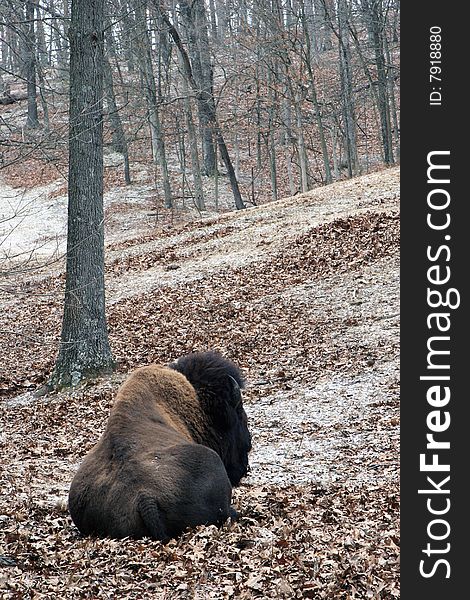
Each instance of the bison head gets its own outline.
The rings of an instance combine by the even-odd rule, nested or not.
[[[248,471],[248,454],[251,449],[251,437],[247,424],[247,418],[242,402],[241,390],[245,385],[240,371],[236,365],[215,352],[205,352],[203,353],[193,353],[181,358],[169,366],[185,376],[194,388],[196,392],[207,419],[204,439],[196,440],[202,444],[207,445],[218,453],[223,462],[232,485],[237,486],[242,478]]]
[[[140,538],[146,536],[163,540],[176,536],[187,527],[202,524],[219,524],[236,514],[231,505],[232,485],[236,485],[247,472],[251,439],[241,398],[242,376],[237,367],[216,352],[194,353],[180,359],[169,368],[152,365],[138,369],[131,374],[119,389],[105,430],[95,447],[88,453],[73,479],[69,494],[69,509],[74,522],[82,533],[119,538],[126,537]]]

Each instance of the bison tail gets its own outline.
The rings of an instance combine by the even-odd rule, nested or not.
[[[169,537],[166,532],[160,515],[160,512],[157,501],[151,496],[143,494],[139,496],[137,503],[137,509],[141,517],[148,534],[148,536],[154,539],[164,541],[168,539]]]

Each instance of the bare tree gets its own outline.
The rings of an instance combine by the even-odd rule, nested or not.
[[[36,71],[36,45],[35,40],[34,17],[35,8],[34,3],[30,0],[26,0],[25,15],[26,20],[25,27],[25,55],[28,101],[28,109],[26,127],[32,129],[39,127],[37,100]]]
[[[347,165],[350,178],[357,174],[359,170],[358,151],[357,153],[356,118],[354,104],[352,76],[351,52],[350,48],[348,23],[349,19],[349,8],[347,0],[338,0],[337,12],[338,30],[339,66],[341,86],[342,105],[344,136],[347,159]]]
[[[209,99],[207,96],[208,89],[201,89],[194,75],[193,68],[193,64],[184,46],[180,35],[176,27],[170,20],[164,9],[158,0],[154,0],[155,4],[168,28],[169,33],[173,40],[180,54],[184,75],[197,100],[205,103],[205,108],[211,129],[214,133],[218,148],[227,171],[228,176],[237,209],[242,209],[246,208],[245,204],[242,198],[235,172],[222,131],[217,121],[215,102],[212,90]]]
[[[126,185],[131,183],[128,147],[126,136],[122,124],[114,90],[112,68],[108,57],[104,55],[104,92],[107,108],[107,114],[109,121],[111,130],[113,149],[118,153],[122,154],[124,162],[124,174]]]
[[[107,0],[105,23],[108,60],[104,66],[104,97],[107,111],[105,137],[123,155],[126,183],[135,162],[135,171],[155,179],[168,207],[185,196],[188,185],[199,209],[223,196],[225,180],[231,187],[237,208],[245,206],[242,194],[249,194],[253,203],[279,197],[345,176],[352,176],[379,163],[392,164],[399,154],[399,2],[390,0],[288,0]],[[0,4],[0,105],[15,104],[14,110],[3,110],[0,125],[2,140],[1,167],[32,157],[47,170],[64,162],[66,143],[62,114],[68,91],[70,0],[3,0]],[[203,175],[213,177],[214,194],[203,193]],[[41,122],[41,135],[24,135],[25,123],[34,128]],[[181,184],[180,173],[170,167],[176,158],[184,171]]]
[[[382,143],[385,163],[390,164],[394,162],[391,123],[389,88],[385,51],[385,24],[383,4],[382,0],[362,0],[361,2],[366,19],[369,35],[373,46],[375,58],[375,63],[377,72],[378,104],[381,126]]]
[[[209,48],[206,13],[203,0],[195,0],[191,2],[184,0],[179,3],[184,27],[188,43],[188,54],[191,61],[192,75],[198,88],[198,93],[197,97],[199,117],[202,139],[204,170],[206,175],[213,176],[217,167],[215,157],[213,119],[215,111],[215,104],[213,92],[213,72]]]
[[[108,339],[105,310],[104,267],[103,156],[103,117],[102,113],[104,53],[104,0],[72,0],[70,31],[70,92],[68,224],[65,301],[60,350],[50,382],[51,387],[58,388],[76,385],[85,379],[113,371],[114,363]]]
[[[136,43],[143,90],[146,99],[148,112],[148,120],[150,128],[153,156],[155,163],[159,165],[162,179],[165,202],[165,207],[172,208],[172,195],[168,167],[162,121],[160,113],[160,105],[154,71],[149,34],[147,26],[146,13],[146,6],[139,0],[135,4],[136,25],[136,29],[138,36]]]

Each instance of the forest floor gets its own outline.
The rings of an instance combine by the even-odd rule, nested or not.
[[[173,220],[142,215],[142,206],[117,198],[108,210],[106,275],[108,318],[111,345],[120,367],[115,375],[69,393],[54,393],[36,399],[32,393],[46,381],[54,363],[60,331],[64,283],[63,260],[58,258],[64,215],[44,190],[41,218],[20,220],[10,236],[10,248],[0,270],[0,328],[3,350],[0,372],[0,598],[136,598],[177,599],[236,598],[390,599],[399,598],[399,168],[392,168],[243,211]],[[250,474],[233,493],[240,519],[221,528],[202,527],[168,543],[82,539],[67,514],[67,490],[80,461],[102,433],[116,389],[129,370],[149,362],[167,363],[190,351],[215,348],[240,365],[247,379],[244,401],[253,437]],[[28,248],[33,243],[36,252],[13,257]]]

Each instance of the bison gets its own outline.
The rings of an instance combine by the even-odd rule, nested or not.
[[[73,521],[83,535],[118,538],[151,538],[164,541],[177,536],[186,528],[204,524],[221,524],[229,517],[235,518],[237,514],[231,505],[232,486],[237,486],[248,470],[248,454],[251,449],[251,440],[241,396],[244,381],[236,365],[214,352],[200,352],[184,356],[168,367],[152,365],[134,370],[119,389],[104,432],[98,442],[85,458],[72,481],[69,493],[69,509]]]

